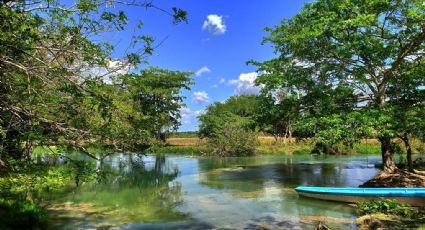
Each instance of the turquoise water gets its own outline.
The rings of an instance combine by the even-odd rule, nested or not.
[[[353,208],[347,204],[299,198],[294,188],[299,185],[316,186],[356,187],[372,177],[379,171],[374,166],[380,157],[352,156],[337,157],[333,156],[272,156],[237,158],[194,158],[179,156],[142,156],[126,154],[117,154],[107,158],[102,162],[93,162],[93,166],[100,174],[97,180],[83,183],[79,186],[59,194],[45,194],[50,203],[49,208],[52,229],[254,229],[262,228],[295,229],[314,229],[319,222],[325,222],[328,226],[336,228],[355,228],[354,222],[356,215]]]

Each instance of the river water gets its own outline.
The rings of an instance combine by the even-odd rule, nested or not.
[[[149,156],[126,154],[116,154],[107,158],[102,162],[91,162],[98,173],[95,180],[80,181],[79,185],[60,193],[47,193],[45,198],[50,202],[48,208],[51,221],[50,229],[257,229],[261,228],[276,229],[314,229],[320,221],[335,229],[355,229],[355,209],[347,204],[316,200],[299,197],[293,189],[297,186],[319,186],[356,187],[374,176],[379,170],[373,166],[380,160],[378,156],[369,157],[365,156],[271,156],[232,158],[194,158],[182,156]]]

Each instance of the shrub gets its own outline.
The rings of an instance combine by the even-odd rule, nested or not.
[[[359,202],[357,205],[358,211],[360,215],[373,214],[378,213],[387,214],[391,214],[399,216],[406,217],[410,216],[414,214],[414,209],[407,205],[398,203],[396,200],[392,199],[386,199],[388,200],[371,201],[363,202]]]
[[[225,125],[218,131],[213,136],[209,137],[208,142],[215,155],[222,156],[249,156],[254,154],[258,143],[257,137],[256,133],[241,126],[236,123],[229,123]]]
[[[0,224],[0,229],[44,229],[47,224],[47,218],[46,213],[44,209],[31,202],[27,201],[20,201],[12,200],[0,199],[0,215],[1,219]]]

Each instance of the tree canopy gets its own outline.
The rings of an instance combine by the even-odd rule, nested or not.
[[[319,0],[308,4],[295,16],[272,28],[265,28],[270,34],[263,42],[272,44],[276,54],[276,58],[263,62],[251,62],[259,67],[259,71],[264,73],[256,83],[265,85],[264,91],[271,92],[283,90],[293,95],[298,95],[301,102],[300,110],[304,114],[308,111],[326,127],[331,127],[325,122],[340,123],[342,128],[332,130],[344,130],[349,133],[351,128],[345,121],[350,114],[356,113],[364,120],[357,125],[371,127],[382,144],[382,156],[385,168],[388,172],[396,169],[392,156],[393,151],[391,142],[399,133],[410,132],[406,125],[399,125],[398,114],[407,115],[407,111],[395,110],[394,104],[397,98],[408,91],[410,95],[417,95],[418,86],[423,84],[422,76],[418,74],[424,66],[425,46],[425,6],[421,1],[359,0],[340,1],[332,0]],[[420,110],[424,107],[424,98],[415,98],[412,106]],[[311,113],[318,108],[323,108],[319,114]],[[335,135],[326,130],[326,136],[330,138]]]
[[[141,64],[147,63],[147,59],[158,45],[152,37],[143,33],[142,27],[143,23],[139,22],[125,52],[116,52],[114,44],[101,37],[110,33],[129,29],[128,19],[125,13],[125,7],[142,7],[161,11],[171,18],[172,23],[187,22],[186,11],[177,8],[165,9],[160,8],[151,1],[113,1],[79,0],[74,3],[58,1],[16,1],[10,0],[0,2],[0,24],[0,158],[2,163],[6,158],[27,159],[36,145],[56,145],[76,148],[95,158],[99,158],[86,150],[86,145],[94,143],[109,146],[115,151],[134,150],[151,144],[159,135],[178,125],[178,109],[183,106],[180,91],[188,88],[191,83],[188,72],[180,72],[154,68],[142,70],[140,74],[126,74],[139,68]],[[153,96],[155,100],[147,100],[143,95]]]

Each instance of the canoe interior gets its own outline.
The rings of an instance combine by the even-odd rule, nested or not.
[[[314,187],[300,186],[295,189],[298,192],[311,193],[322,194],[335,195],[354,196],[358,196],[365,197],[363,196],[382,197],[425,197],[425,188],[346,188],[324,187]]]
[[[366,197],[358,196],[350,196],[338,195],[320,194],[314,193],[298,192],[299,195],[305,197],[318,199],[325,200],[343,202],[350,203],[354,203],[368,201],[379,200],[383,198],[394,199],[398,201],[400,203],[404,203],[409,204],[412,206],[421,207],[425,207],[425,197],[378,197],[364,196]]]

